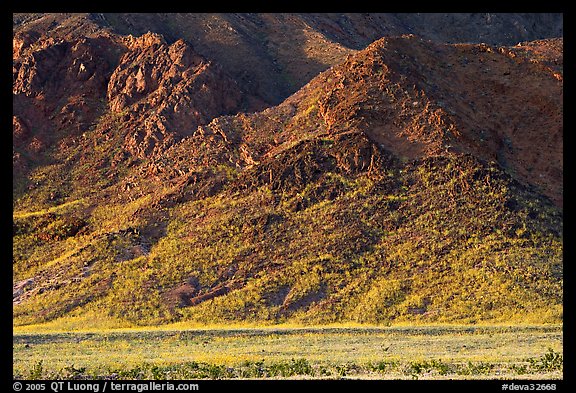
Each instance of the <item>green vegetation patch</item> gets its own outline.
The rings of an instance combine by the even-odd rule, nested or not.
[[[449,378],[453,379],[496,378],[550,379],[563,378],[562,326],[529,326],[480,326],[476,327],[450,326],[335,328],[283,328],[237,329],[157,330],[107,331],[76,333],[16,333],[13,338],[14,360],[14,377],[25,379],[55,378],[96,379],[102,378],[125,379],[166,379],[305,378],[430,379]]]

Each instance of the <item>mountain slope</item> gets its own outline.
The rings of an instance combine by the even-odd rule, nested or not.
[[[95,29],[95,37],[51,39],[17,32],[14,42],[14,187],[13,240],[14,324],[46,322],[62,317],[110,319],[141,325],[186,320],[210,323],[236,321],[324,323],[349,321],[385,323],[404,321],[437,322],[521,321],[557,322],[562,319],[562,111],[562,39],[541,41],[516,47],[494,47],[483,44],[441,44],[411,36],[382,38],[318,75],[279,105],[257,112],[237,112],[260,99],[223,68],[206,58],[184,40],[169,42],[157,33],[133,37]]]

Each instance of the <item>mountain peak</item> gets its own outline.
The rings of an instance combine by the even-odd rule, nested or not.
[[[136,37],[129,34],[126,38],[126,43],[127,47],[131,50],[146,48],[163,45],[167,44],[165,39],[162,34],[155,33],[148,31],[148,32]]]

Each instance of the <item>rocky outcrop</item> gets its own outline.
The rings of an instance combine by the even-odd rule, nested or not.
[[[239,109],[242,98],[241,92],[235,82],[225,75],[219,67],[200,56],[184,40],[179,40],[169,46],[160,35],[149,33],[137,38],[128,37],[128,52],[122,57],[108,84],[107,95],[110,111],[121,117],[123,123],[135,131],[128,137],[127,144],[133,154],[146,156],[159,151],[160,146],[167,146],[175,140],[193,133],[199,125],[206,124],[217,116],[233,112]]]
[[[122,123],[124,129],[130,129],[125,141],[126,150],[136,156],[144,157],[158,152],[185,136],[193,134],[199,125],[208,124],[214,117],[237,111],[245,98],[234,81],[227,77],[218,66],[200,56],[182,39],[169,46],[162,36],[150,33],[139,37],[122,37],[106,35],[70,41],[44,37],[31,32],[16,34],[14,38],[13,92],[14,110],[14,138],[17,148],[28,149],[23,143],[24,139],[32,137],[37,140],[36,145],[48,145],[68,135],[78,135],[94,124],[97,118],[107,111]],[[32,128],[23,124],[34,124]]]
[[[68,135],[79,135],[92,125],[103,110],[102,101],[105,96],[108,80],[112,72],[115,60],[122,49],[112,38],[104,36],[71,41],[42,37],[34,33],[22,34],[14,36],[13,84],[13,99],[15,120],[13,132],[15,146],[26,150],[29,146],[23,146],[24,141],[22,133],[26,124],[26,136],[48,145]],[[32,149],[37,153],[39,149]]]

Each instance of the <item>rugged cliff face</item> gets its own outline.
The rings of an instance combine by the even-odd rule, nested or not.
[[[14,144],[18,157],[15,163],[17,167],[31,159],[40,158],[35,155],[66,136],[81,135],[104,112],[105,106],[102,100],[120,48],[118,44],[108,37],[86,38],[73,41],[59,40],[50,38],[40,39],[37,34],[29,33],[16,34],[13,41],[14,55],[13,70]]]
[[[76,39],[100,34],[105,31],[123,35],[141,36],[150,31],[162,35],[170,45],[181,38],[191,44],[194,50],[210,61],[219,65],[247,92],[254,97],[242,110],[251,112],[264,109],[271,105],[277,105],[321,72],[344,61],[347,55],[363,49],[373,42],[385,36],[399,36],[405,34],[414,34],[427,40],[452,43],[484,43],[497,46],[510,46],[522,42],[563,36],[563,14],[475,13],[378,13],[374,14],[350,13],[221,13],[165,14],[159,13],[65,14],[14,14],[14,32],[31,31],[58,39]]]
[[[482,320],[557,321],[562,319],[563,66],[561,37],[507,46],[467,43],[449,44],[409,35],[370,39],[383,29],[398,30],[399,26],[381,21],[416,21],[423,16],[348,15],[14,15],[13,60],[13,239],[14,321],[19,325],[64,317],[117,319],[142,324],[187,320],[204,322],[241,321],[364,322],[421,321],[468,322]],[[134,35],[146,22],[157,32]],[[488,25],[499,26],[505,16],[495,16]]]
[[[123,56],[108,83],[107,99],[111,113],[119,116],[125,127],[136,131],[127,141],[131,153],[145,157],[164,151],[157,144],[171,145],[174,140],[193,133],[199,125],[205,124],[217,116],[238,111],[243,96],[235,81],[228,77],[216,66],[195,53],[190,46],[180,39],[170,46],[158,35],[148,34],[132,40],[127,44],[129,51]]]

